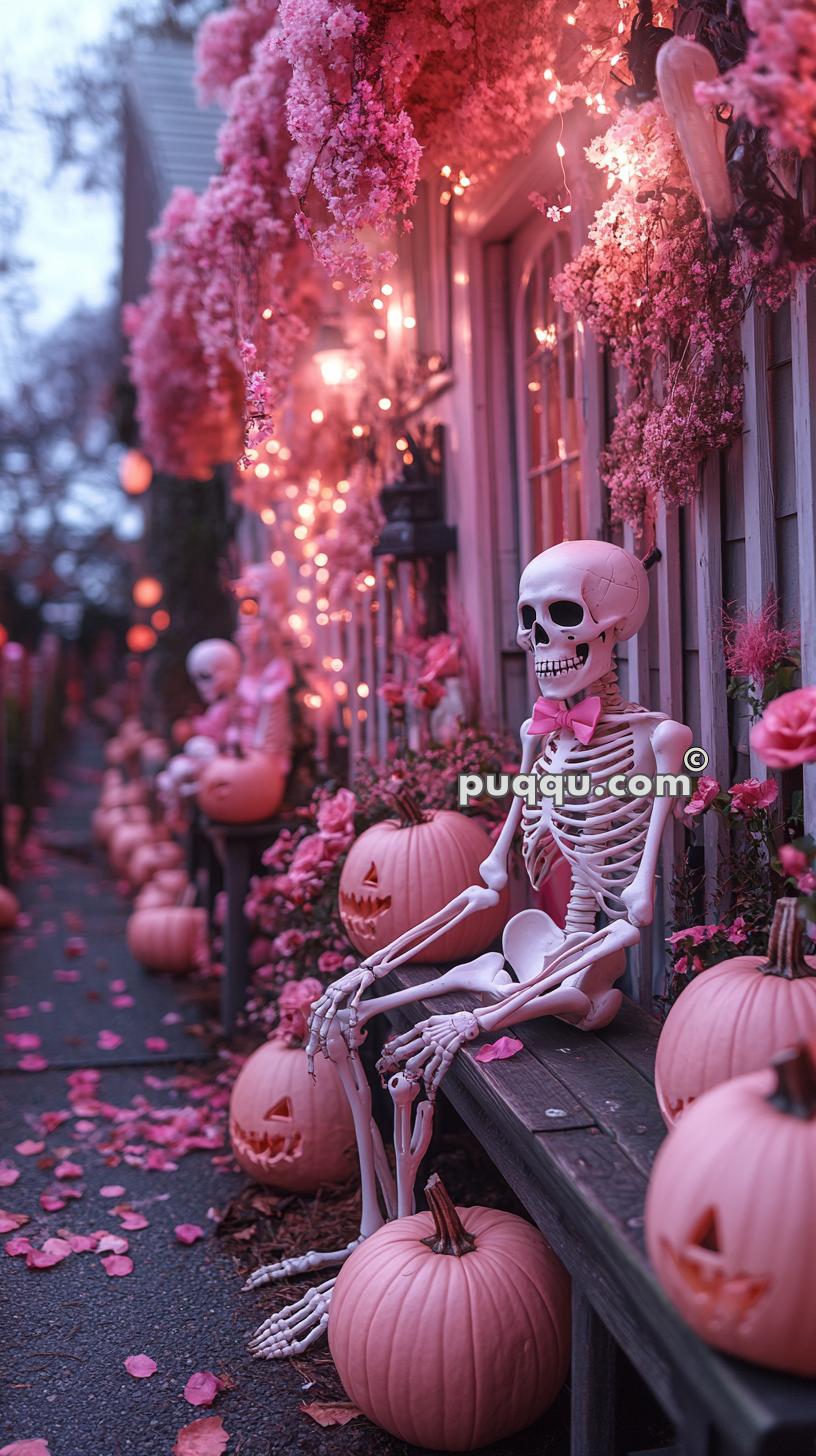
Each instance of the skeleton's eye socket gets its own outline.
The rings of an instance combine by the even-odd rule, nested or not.
[[[536,620],[535,608],[529,604],[524,604],[520,610],[521,621],[525,630],[531,630]]]
[[[566,627],[578,626],[582,621],[585,614],[581,604],[564,600],[559,600],[550,605],[549,612],[551,619],[557,626]]]

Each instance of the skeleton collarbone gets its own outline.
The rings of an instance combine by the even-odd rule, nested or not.
[[[615,797],[605,788],[613,775],[656,774],[656,764],[651,740],[656,724],[665,717],[630,704],[623,709],[603,713],[590,743],[582,746],[569,728],[558,728],[545,738],[532,772],[537,776],[565,775],[563,804],[551,798],[539,798],[535,806],[524,804],[522,818],[524,859],[531,884],[538,888],[548,868],[549,850],[552,841],[573,869],[573,881],[591,890],[607,914],[621,915],[620,891],[635,878],[645,841],[653,802],[652,798]],[[570,793],[569,776],[574,776],[583,793]]]

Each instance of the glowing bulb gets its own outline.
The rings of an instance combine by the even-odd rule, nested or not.
[[[400,436],[395,443],[397,451],[404,451],[408,449],[409,443],[407,439],[403,436]]]
[[[342,700],[346,698],[348,694],[348,689],[346,683],[339,681],[334,684],[334,692],[337,697]]]
[[[305,525],[299,525],[294,528],[294,535],[297,540],[301,541],[305,540],[308,535],[308,527]]]
[[[268,454],[273,455],[277,454],[280,450],[280,443],[276,440],[273,439],[266,442],[265,447],[264,447]]]
[[[338,499],[333,504],[334,513],[341,514],[346,511],[347,504],[344,500]]]
[[[376,585],[376,579],[374,575],[369,573],[363,578],[364,582],[367,587],[372,588]]]
[[[306,706],[313,710],[319,709],[322,705],[322,699],[319,694],[313,693],[306,693],[304,697],[304,702]]]
[[[416,328],[416,319],[412,316],[408,315],[403,318],[403,325],[405,328],[410,330]]]
[[[373,334],[374,338],[378,340],[384,340],[386,337],[386,330],[380,328],[376,328]]]
[[[360,438],[364,435],[365,431],[364,427],[360,424],[355,424],[352,428],[352,435],[356,438]]]
[[[366,699],[370,693],[370,689],[368,684],[362,682],[357,685],[356,691],[358,696],[363,699]]]
[[[323,410],[319,408],[315,408],[311,412],[310,416],[312,423],[318,425],[323,423],[325,417]]]
[[[312,599],[312,593],[308,588],[302,587],[296,593],[296,600],[303,605],[308,604]]]
[[[553,76],[553,72],[551,68],[547,66],[543,73],[543,78],[546,82],[552,80]]]
[[[571,13],[566,15],[565,20],[567,25],[574,26],[576,23],[576,15]]]
[[[381,291],[384,296],[389,297],[393,294],[393,286],[389,283],[384,283],[382,286]]]
[[[291,450],[285,446],[281,446],[279,454],[280,461],[288,461],[291,457]]]
[[[315,574],[315,578],[319,585],[324,585],[329,579],[330,573],[326,567],[322,567],[317,569]]]
[[[322,567],[326,566],[328,562],[328,558],[325,552],[320,552],[314,556],[315,565],[318,567]]]
[[[267,321],[272,318],[272,309],[268,307],[263,309],[262,314],[262,318]]]
[[[552,105],[555,104],[558,98],[558,92],[554,89],[549,92],[547,97],[548,103]]]
[[[392,405],[391,398],[384,396],[378,400],[378,405],[379,409],[385,412],[391,409]]]
[[[274,525],[276,521],[276,514],[273,508],[266,508],[261,511],[261,520],[266,525]]]
[[[297,513],[301,520],[307,523],[311,523],[314,519],[315,513],[315,509],[311,502],[306,501],[300,504],[297,509]]]
[[[269,476],[270,472],[270,466],[265,462],[259,462],[254,468],[255,476],[260,479],[263,479]]]
[[[372,307],[376,310],[380,311],[384,309],[385,306],[382,298],[377,297],[372,300]]]
[[[337,656],[336,658],[332,659],[330,665],[331,669],[335,672],[339,672],[343,670],[344,664],[343,660]]]
[[[452,175],[452,168],[448,165],[444,165],[441,169],[440,173],[443,177],[448,178]]]
[[[341,494],[346,494],[350,489],[350,483],[347,479],[342,479],[336,484],[337,491]]]
[[[555,148],[556,152],[559,157],[563,159],[566,154],[565,149],[562,143],[558,141]]]
[[[291,612],[288,617],[288,624],[293,632],[301,632],[305,626],[305,620],[298,612]]]
[[[280,566],[284,565],[286,560],[285,553],[281,550],[277,549],[271,553],[270,560],[273,565]]]
[[[299,493],[297,485],[291,484],[285,488],[285,494],[288,499],[295,499]]]
[[[319,612],[316,617],[316,623],[320,626],[328,625],[330,618],[325,612]]]

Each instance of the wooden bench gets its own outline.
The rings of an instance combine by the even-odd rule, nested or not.
[[[599,1033],[587,1035],[556,1019],[533,1022],[515,1030],[525,1049],[509,1060],[478,1064],[473,1056],[479,1045],[461,1050],[441,1087],[570,1272],[573,1282],[571,1456],[615,1456],[616,1351],[622,1349],[676,1428],[676,1456],[813,1456],[816,1451],[816,1383],[780,1375],[724,1357],[701,1342],[674,1310],[653,1275],[644,1250],[644,1200],[649,1170],[665,1132],[654,1095],[653,1074],[658,1022],[627,1001],[613,1024]],[[433,1012],[453,1011],[474,1003],[459,994],[395,1009],[388,1018],[400,1032]],[[400,968],[377,986],[388,993],[428,978],[428,969]]]

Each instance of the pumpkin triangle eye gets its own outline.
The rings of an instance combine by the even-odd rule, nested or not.
[[[690,1243],[695,1246],[717,1253],[721,1252],[716,1210],[711,1206],[705,1211],[691,1236]]]
[[[362,883],[367,886],[378,886],[379,882],[377,869],[375,863],[372,861],[368,870],[363,878]]]
[[[287,1097],[283,1097],[270,1108],[264,1115],[264,1120],[269,1120],[275,1118],[284,1118],[292,1120],[292,1107],[291,1100]]]

